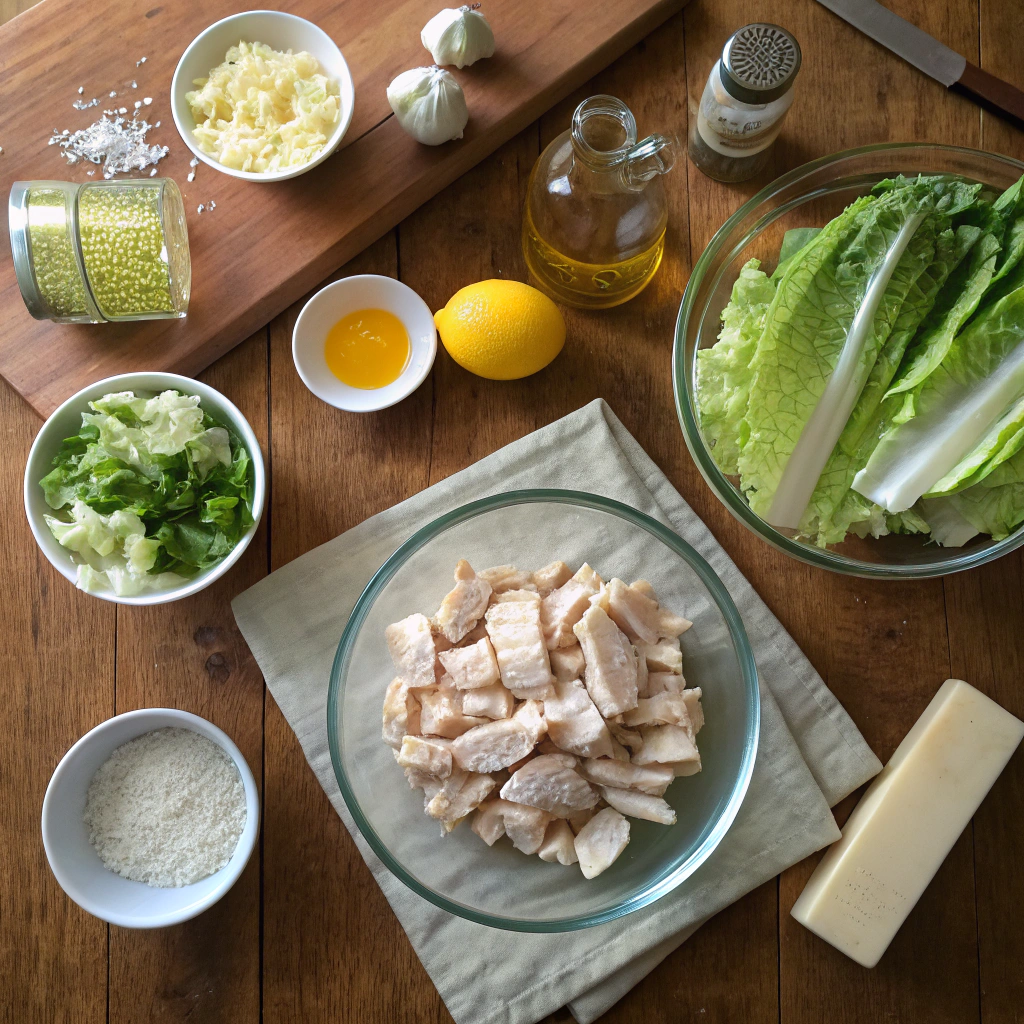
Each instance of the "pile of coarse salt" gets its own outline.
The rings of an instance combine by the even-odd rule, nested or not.
[[[233,854],[247,818],[245,790],[236,765],[219,745],[190,729],[164,728],[145,734],[117,748],[95,774],[88,789],[84,818],[93,845],[107,869],[124,877],[158,887],[177,887],[197,882],[222,868]]]
[[[148,145],[146,136],[152,125],[135,115],[128,121],[116,111],[108,110],[92,125],[74,132],[54,130],[48,144],[60,146],[61,154],[71,165],[83,160],[103,165],[103,177],[109,179],[115,174],[153,167],[152,175],[156,173],[156,164],[170,152],[166,146]],[[140,108],[142,102],[136,102],[136,111]]]

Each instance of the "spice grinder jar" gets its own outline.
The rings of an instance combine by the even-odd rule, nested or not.
[[[128,179],[81,183],[50,181],[14,182],[9,199],[9,226],[16,277],[26,306],[33,317],[63,323],[94,323],[185,317],[191,288],[191,268],[184,208],[180,192],[172,179],[155,178],[148,180]]]

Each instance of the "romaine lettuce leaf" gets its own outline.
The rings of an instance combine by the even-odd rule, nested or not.
[[[866,311],[864,333],[852,355],[853,364],[848,383],[854,402],[913,282],[926,269],[934,253],[934,228],[920,216],[934,208],[937,197],[927,181],[916,182],[854,203],[810,242],[781,278],[751,365],[754,370],[746,417],[750,434],[738,458],[743,487],[754,512],[780,525],[795,527],[803,510],[833,446],[807,447],[818,468],[811,473],[797,472],[791,467],[776,510],[777,493],[791,458],[833,375],[867,291],[883,266],[893,275],[878,294],[877,305]],[[887,261],[898,239],[907,247],[893,267]],[[791,497],[788,478],[799,484],[800,500]],[[914,230],[908,239],[900,232],[913,221]]]
[[[903,409],[894,426],[883,436],[853,483],[854,490],[895,513],[909,508],[943,478],[984,439],[998,419],[1024,394],[1024,287],[988,307],[955,339],[943,361],[913,393],[914,405],[911,418]]]
[[[696,394],[701,427],[708,447],[717,464],[728,475],[737,475],[739,451],[745,438],[743,432],[749,387],[753,374],[749,364],[762,330],[766,313],[775,293],[775,286],[759,267],[759,261],[753,259],[743,266],[732,289],[730,301],[721,314],[723,326],[715,346],[697,351]]]

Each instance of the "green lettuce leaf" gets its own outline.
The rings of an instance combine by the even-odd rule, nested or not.
[[[1020,288],[985,309],[955,338],[945,358],[913,393],[912,416],[905,407],[879,442],[853,483],[854,489],[894,513],[909,508],[985,441],[993,426],[1024,393],[1024,288]]]
[[[730,301],[721,314],[723,326],[716,345],[697,352],[696,378],[696,395],[701,426],[707,444],[715,461],[726,474],[735,475],[739,473],[737,461],[744,439],[745,415],[750,383],[753,377],[750,362],[764,323],[764,319],[775,293],[775,286],[759,267],[759,261],[752,259],[743,267],[732,289]]]
[[[776,495],[790,459],[833,374],[870,285],[901,241],[907,245],[875,307],[868,310],[862,341],[852,356],[855,361],[844,396],[855,401],[914,281],[928,267],[934,253],[934,225],[920,218],[936,206],[936,195],[928,181],[922,180],[855,202],[809,243],[780,280],[752,364],[754,371],[746,418],[750,434],[738,458],[742,482],[752,509],[771,522]],[[815,482],[804,492],[802,478],[791,499],[787,489],[778,517],[787,518],[797,504],[804,508],[798,490],[809,496]],[[833,446],[827,443],[813,478],[816,482]],[[913,229],[908,242],[902,233],[906,224]]]

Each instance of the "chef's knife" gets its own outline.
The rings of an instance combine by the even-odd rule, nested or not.
[[[1009,118],[1019,127],[1024,127],[1024,92],[972,64],[964,57],[874,0],[817,0],[844,20],[912,65],[949,88],[964,92],[983,105]]]

